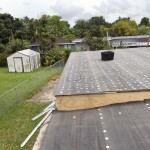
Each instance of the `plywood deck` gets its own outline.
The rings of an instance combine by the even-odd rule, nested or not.
[[[133,49],[121,49],[115,50],[115,56],[113,61],[101,61],[101,51],[95,51],[77,52],[71,53],[71,54],[62,74],[55,92],[57,107],[60,110],[70,110],[83,109],[102,106],[114,103],[118,103],[130,101],[134,101],[146,99],[150,98],[150,50],[147,48],[137,48]]]

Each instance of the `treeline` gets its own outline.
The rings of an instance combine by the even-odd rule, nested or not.
[[[6,66],[6,57],[11,54],[19,50],[23,49],[24,46],[30,44],[35,43],[39,43],[39,50],[43,57],[43,64],[48,65],[55,61],[53,57],[54,54],[57,55],[55,59],[63,57],[67,57],[70,50],[67,49],[63,51],[64,53],[61,52],[60,48],[55,47],[55,43],[57,39],[63,37],[66,39],[71,41],[75,38],[84,38],[85,42],[89,45],[91,50],[102,49],[107,49],[108,45],[107,41],[103,40],[103,37],[106,37],[106,33],[108,32],[110,36],[123,36],[142,35],[149,34],[150,30],[150,23],[148,17],[142,17],[140,24],[138,24],[130,18],[119,18],[115,22],[111,23],[107,22],[102,16],[93,17],[88,20],[77,20],[74,26],[73,25],[72,29],[67,21],[63,21],[61,16],[55,16],[43,15],[38,19],[30,18],[26,17],[22,18],[15,18],[9,14],[5,13],[0,15],[0,66]]]
[[[127,36],[140,35],[144,35],[149,34],[150,30],[150,25],[149,18],[147,17],[143,17],[141,20],[140,24],[137,24],[135,21],[128,17],[129,18],[123,18],[119,17],[117,20],[112,23],[106,22],[104,18],[101,16],[99,17],[92,17],[91,19],[87,20],[78,20],[73,28],[74,32],[75,32],[75,36],[81,37],[82,38],[88,35],[89,33],[91,36],[98,37],[104,37],[106,36],[106,32],[108,31],[110,36]]]

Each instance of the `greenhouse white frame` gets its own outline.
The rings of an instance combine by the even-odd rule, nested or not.
[[[17,52],[13,54],[8,57],[7,56],[7,61],[9,72],[30,72],[36,69],[41,66],[40,55],[40,53],[32,50],[30,49],[24,49],[26,50],[17,51]]]

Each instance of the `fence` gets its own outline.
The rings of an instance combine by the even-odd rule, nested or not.
[[[38,91],[42,85],[43,85],[48,82],[49,78],[59,73],[62,69],[64,65],[64,60],[57,61],[54,65],[47,67],[43,70],[39,72],[30,78],[24,81],[18,85],[16,86],[12,89],[1,95],[0,96],[0,116],[5,113],[8,109],[16,104],[21,102],[32,97],[34,93]]]

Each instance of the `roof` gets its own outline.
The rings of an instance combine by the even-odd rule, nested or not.
[[[140,38],[148,38],[150,36],[148,35],[138,35],[136,36],[125,36],[113,37],[109,37],[111,40],[116,39],[128,39],[135,38],[133,39]]]
[[[140,102],[129,103],[110,105],[111,106],[102,107],[95,109],[84,110],[67,112],[61,111],[55,111],[52,116],[47,128],[40,148],[43,150],[46,150],[50,148],[54,150],[58,150],[61,146],[61,150],[69,150],[73,149],[77,150],[104,150],[108,149],[113,150],[150,150],[150,141],[149,143],[150,136],[150,132],[149,128],[150,122],[150,100],[146,100],[148,101]]]
[[[104,150],[108,149],[113,150],[150,150],[150,132],[149,128],[150,122],[150,100],[148,99],[141,102],[127,102],[120,104],[114,104],[103,107],[99,107],[94,109],[83,110],[73,111],[54,111],[45,133],[40,149],[46,150],[50,147],[54,150],[58,150],[61,146],[61,150],[71,149],[86,150]],[[102,93],[102,90],[106,92],[108,88],[110,89],[114,89],[118,92],[124,90],[137,90],[150,89],[150,69],[149,65],[150,51],[148,48],[138,48],[134,49],[125,49],[115,50],[115,59],[112,61],[101,61],[100,56],[101,51],[93,52],[72,53],[66,65],[62,75],[59,81],[61,83],[61,87],[57,87],[58,89],[58,94],[69,94],[69,90],[71,94],[78,94],[77,90],[81,93],[87,94],[87,93],[100,90]],[[64,93],[59,93],[59,90],[61,91]],[[74,105],[75,101],[71,104]],[[68,103],[65,104],[67,107]],[[89,102],[91,99],[88,99]]]
[[[56,44],[60,45],[71,44],[76,44],[71,42],[73,41],[70,42],[70,40],[66,40],[65,38],[60,38],[56,40]]]
[[[75,43],[79,43],[83,42],[83,39],[79,38],[75,39],[71,42]]]
[[[61,76],[55,92],[55,96],[68,95],[93,94],[109,92],[128,92],[135,91],[150,90],[150,71],[149,73],[150,68],[148,60],[150,56],[150,50],[146,48],[133,48],[129,49],[120,49],[113,51],[115,52],[114,61],[101,61],[101,51],[94,51],[76,52],[72,52],[68,60],[63,72]]]
[[[34,51],[30,49],[24,49],[26,50],[17,51],[17,53],[19,53],[29,56],[31,56],[39,54],[39,52]]]
[[[7,57],[7,58],[11,57],[17,53],[23,54],[23,55],[27,56],[31,57],[29,56],[33,56],[39,54],[40,54],[40,53],[30,49],[26,49],[24,50],[18,51],[11,55]]]
[[[59,38],[58,40],[57,38],[56,44],[60,45],[64,45],[68,44],[66,45],[70,44],[74,45],[74,44],[83,42],[83,39],[79,38],[75,39],[70,42],[70,40],[66,40],[65,38]]]
[[[133,47],[144,47],[149,46],[148,42],[122,42],[122,46]],[[118,42],[114,42],[113,41],[112,46],[116,47],[120,46],[120,43]]]

